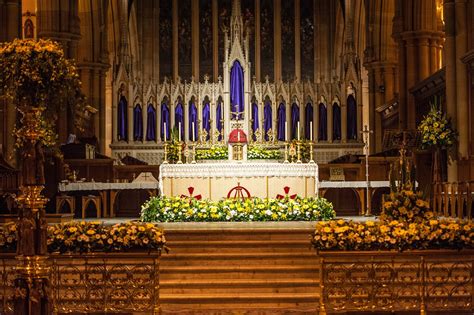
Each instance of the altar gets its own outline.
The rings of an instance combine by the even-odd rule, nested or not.
[[[160,175],[159,182],[162,195],[169,196],[186,196],[201,199],[218,200],[224,198],[245,198],[250,197],[271,198],[297,195],[303,197],[318,196],[318,166],[314,163],[309,164],[283,163],[248,163],[229,162],[227,163],[165,164],[160,165]]]

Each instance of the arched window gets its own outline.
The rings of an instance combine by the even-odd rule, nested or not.
[[[300,120],[300,112],[298,104],[294,103],[293,103],[291,107],[291,138],[293,139],[297,139],[298,137],[298,124]]]
[[[117,123],[118,141],[122,140],[127,141],[128,139],[128,103],[126,98],[122,95],[120,97],[117,110],[118,110],[117,114],[118,116]]]
[[[204,102],[203,100],[202,119],[203,129],[206,130],[207,134],[206,137],[206,141],[209,140],[210,140],[210,132],[210,103],[209,99],[206,95]]]
[[[134,141],[142,141],[143,139],[143,123],[142,108],[140,104],[136,104],[134,108],[133,115],[133,137]]]
[[[184,124],[184,109],[182,103],[181,98],[178,98],[178,103],[176,107],[175,108],[175,124],[174,129],[181,133],[181,139],[185,139],[184,132],[185,125]],[[181,130],[179,130],[179,126],[181,126]]]
[[[189,102],[189,140],[193,140],[197,141],[198,139],[198,127],[199,129],[198,122],[198,113],[197,108],[195,104],[195,98],[193,97]],[[193,139],[193,135],[194,133],[194,137]]]
[[[255,142],[257,139],[257,138],[255,134],[256,132],[259,128],[259,124],[258,107],[256,100],[255,99],[252,103],[252,109],[251,113],[252,117],[252,123],[251,127],[253,132],[252,133],[252,138]]]
[[[357,105],[355,97],[352,94],[348,96],[347,101],[347,136],[348,140],[356,140],[357,138]]]
[[[160,130],[160,134],[161,138],[163,141],[167,141],[171,140],[170,127],[171,129],[170,122],[170,115],[169,108],[167,103],[167,99],[165,98],[161,105],[161,115]]]
[[[156,110],[154,106],[150,103],[147,107],[147,119],[146,136],[146,140],[149,141],[156,141]]]
[[[313,111],[314,113],[313,104],[310,102],[309,101],[306,105],[305,110],[305,139],[311,139],[311,136],[309,135],[313,134],[313,130],[311,128],[311,122],[313,122]]]
[[[341,109],[338,103],[334,101],[333,106],[333,140],[341,140]]]
[[[267,97],[265,101],[264,110],[264,138],[267,142],[269,139],[268,133],[272,128],[272,122],[273,124],[272,117],[272,105],[270,99]]]
[[[286,118],[286,107],[284,103],[283,102],[279,105],[277,113],[277,122],[278,126],[277,133],[277,139],[280,141],[284,141],[286,140],[286,136],[285,132],[286,132],[285,128]]]
[[[321,102],[318,107],[319,117],[318,140],[323,141],[327,141],[327,109],[326,104]]]

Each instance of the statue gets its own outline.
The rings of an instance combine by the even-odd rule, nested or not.
[[[35,226],[36,224],[30,209],[23,208],[23,217],[19,220],[17,230],[18,235],[17,237],[19,240],[17,247],[17,254],[19,255],[30,256],[35,255],[35,245],[34,240]]]
[[[45,160],[43,148],[41,142],[38,141],[35,146],[36,160],[36,184],[40,185],[44,185],[45,183],[44,170],[44,164]]]
[[[40,213],[41,211],[38,221],[37,237],[36,242],[36,254],[39,255],[43,255],[47,254],[47,248],[48,228],[48,224],[46,218],[45,210],[41,208]]]
[[[31,141],[27,141],[23,150],[23,163],[22,167],[23,179],[23,184],[28,185],[35,185],[36,183],[36,154],[35,144]]]
[[[28,302],[27,300],[28,286],[25,280],[23,279],[15,279],[15,291],[13,299],[15,314],[28,314]]]

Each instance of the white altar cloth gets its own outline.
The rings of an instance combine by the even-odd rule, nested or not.
[[[194,195],[199,194],[203,197],[215,200],[226,197],[229,190],[239,184],[249,190],[251,196],[256,196],[264,198],[275,198],[277,194],[284,195],[284,186],[290,187],[289,195],[296,194],[304,197],[317,196],[318,192],[318,164],[251,163],[253,162],[236,163],[229,162],[224,163],[170,164],[161,164],[160,169],[160,176],[159,180],[161,193],[168,196],[183,195],[190,195],[189,186],[194,188]]]
[[[115,183],[93,182],[74,182],[72,183],[60,183],[58,186],[59,191],[63,192],[72,191],[90,191],[113,190],[121,190],[144,189],[159,189],[159,183],[155,182],[143,182],[121,183]]]

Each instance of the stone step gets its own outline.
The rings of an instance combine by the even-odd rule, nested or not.
[[[276,252],[232,253],[193,253],[163,254],[161,261],[161,267],[166,269],[166,266],[182,266],[207,265],[207,266],[214,265],[244,265],[248,266],[253,265],[276,265],[280,264],[287,265],[319,265],[319,260],[315,252],[311,252]]]
[[[165,281],[173,279],[260,279],[317,279],[319,275],[319,268],[316,266],[303,266],[281,265],[239,266],[241,265],[231,266],[207,266],[171,266],[163,267],[160,271],[160,280]]]
[[[169,280],[160,282],[160,294],[192,295],[205,293],[207,294],[232,293],[236,294],[247,293],[252,293],[256,294],[265,293],[279,293],[283,294],[290,293],[307,293],[311,292],[319,294],[319,290],[315,290],[319,285],[318,279],[279,279],[275,280],[271,279],[239,279],[209,280],[195,279],[193,280]]]

